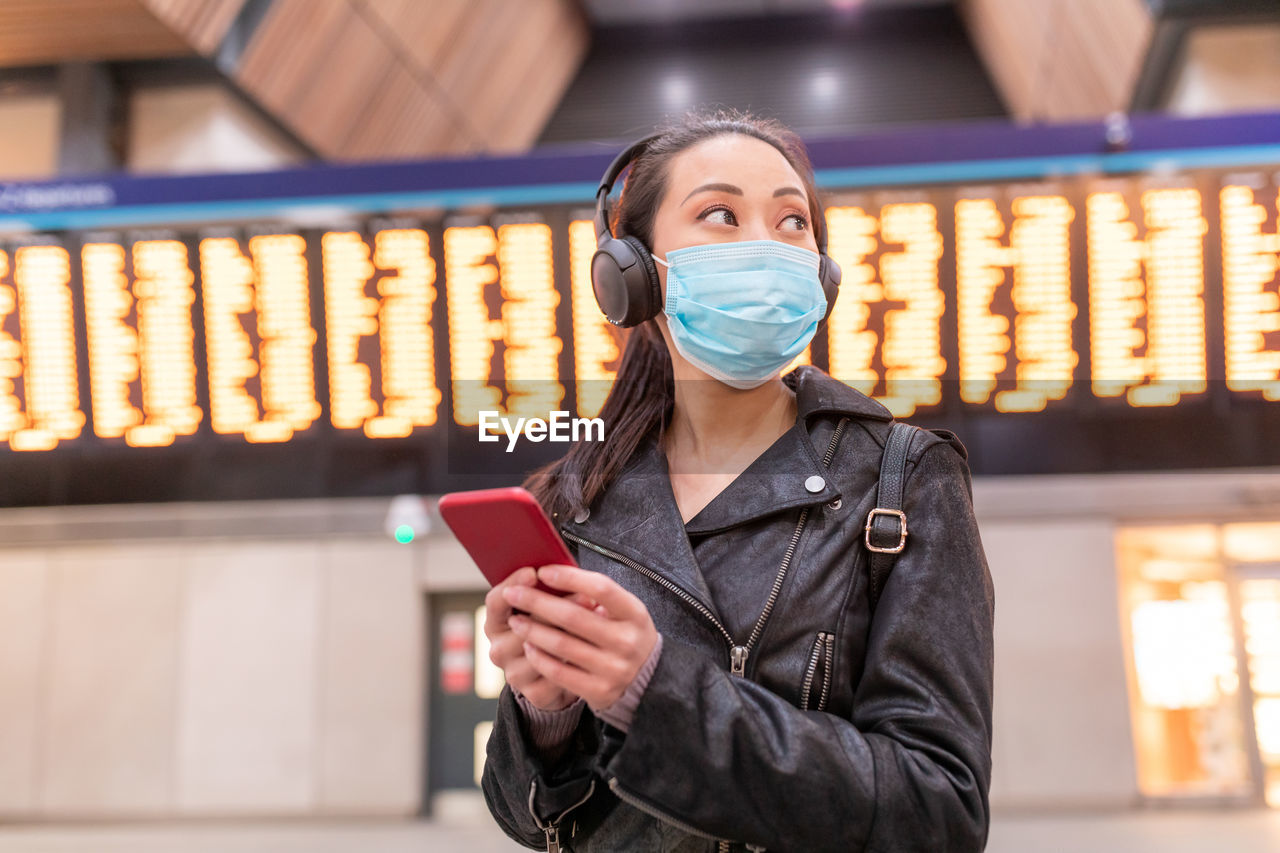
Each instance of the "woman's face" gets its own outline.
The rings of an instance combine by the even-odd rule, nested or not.
[[[664,260],[668,251],[696,245],[754,240],[774,240],[818,252],[812,226],[809,199],[799,176],[780,151],[762,140],[742,134],[728,134],[707,139],[675,155],[668,165],[666,193],[654,218],[653,253]],[[657,264],[665,300],[667,268]]]
[[[688,246],[756,240],[773,240],[818,252],[810,218],[809,200],[800,177],[783,155],[769,143],[744,134],[728,134],[707,139],[675,155],[668,164],[666,192],[655,215],[653,233],[653,253],[664,260],[667,252]],[[674,346],[665,314],[659,313],[655,319],[670,354],[675,380],[709,379],[707,374],[687,361]],[[658,270],[664,303],[666,297],[667,269],[659,263]]]

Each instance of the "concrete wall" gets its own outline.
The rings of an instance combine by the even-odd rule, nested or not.
[[[0,816],[45,819],[87,817],[278,815],[412,815],[422,792],[426,593],[483,589],[466,555],[441,527],[407,547],[393,544],[381,529],[386,500],[0,510],[0,798]],[[1004,813],[1130,808],[1138,803],[1118,603],[1113,531],[1124,522],[1280,518],[1280,470],[1170,474],[984,479],[975,483],[975,499],[997,594],[993,807]]]
[[[414,814],[420,802],[424,616],[417,551],[380,538],[334,538],[308,541],[259,539],[155,542],[120,541],[3,549],[0,553],[0,815],[31,817],[135,817],[260,814]]]
[[[1112,523],[1107,519],[1083,519],[1033,522],[995,521],[982,525],[983,539],[996,590],[996,695],[993,754],[992,806],[1021,808],[1123,806],[1136,800],[1137,790],[1117,592]]]

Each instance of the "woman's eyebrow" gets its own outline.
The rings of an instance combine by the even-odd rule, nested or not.
[[[725,183],[709,183],[700,186],[691,191],[681,203],[682,207],[693,195],[706,191],[719,191],[741,196],[745,194],[739,187]]]
[[[681,206],[697,193],[708,191],[718,191],[740,196],[744,195],[742,189],[734,185],[725,183],[709,183],[700,186],[691,191],[681,203]],[[774,191],[773,197],[777,198],[787,195],[793,195],[805,198],[803,191],[793,186],[783,186]]]

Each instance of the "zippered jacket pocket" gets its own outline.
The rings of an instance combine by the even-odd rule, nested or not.
[[[824,710],[829,696],[834,659],[835,643],[835,635],[828,632],[819,632],[815,639],[806,668],[801,691],[801,708],[805,710]]]

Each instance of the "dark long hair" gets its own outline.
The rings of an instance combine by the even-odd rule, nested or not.
[[[533,472],[524,484],[552,517],[572,514],[591,505],[620,472],[643,440],[654,428],[661,432],[669,421],[675,394],[671,359],[655,319],[646,320],[629,332],[616,378],[599,415],[605,425],[603,441],[579,441],[560,459]],[[748,135],[770,144],[782,154],[799,175],[809,199],[810,217],[821,247],[826,229],[809,159],[799,136],[777,121],[738,111],[691,112],[663,129],[630,166],[614,215],[613,234],[634,236],[652,251],[654,216],[667,190],[669,163],[675,155],[707,139],[730,134]]]

